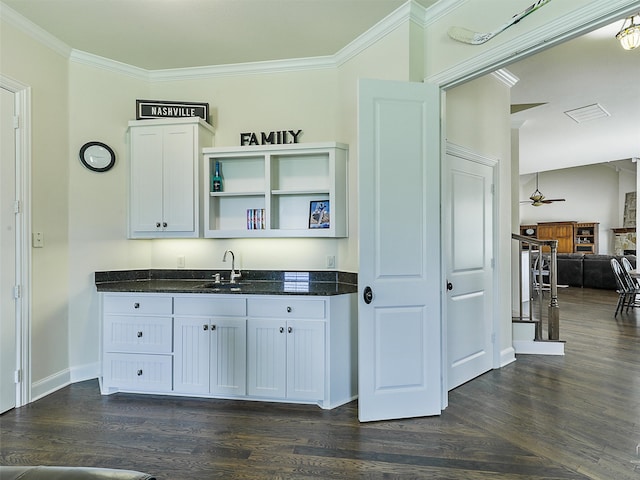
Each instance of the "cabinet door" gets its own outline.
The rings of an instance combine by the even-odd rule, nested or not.
[[[321,321],[297,320],[289,320],[287,326],[287,398],[303,400],[324,400],[325,356],[325,323]]]
[[[286,322],[282,320],[248,319],[247,324],[247,353],[248,363],[247,368],[248,394],[253,396],[277,398],[285,398],[286,394]]]
[[[176,125],[163,127],[163,198],[162,202],[163,214],[163,232],[184,232],[185,236],[196,231],[197,198],[196,193],[196,164],[195,139],[196,125]]]
[[[210,327],[211,337],[210,392],[216,394],[246,395],[246,319],[236,319],[212,318]]]
[[[210,321],[206,318],[198,318],[176,317],[174,321],[174,391],[182,393],[209,393],[210,334]]]
[[[163,173],[162,161],[163,157],[163,133],[161,128],[151,126],[147,127],[138,127],[131,130],[131,145],[130,212],[130,236],[134,237],[143,232],[153,232],[160,231],[162,227],[163,207],[162,195]]]

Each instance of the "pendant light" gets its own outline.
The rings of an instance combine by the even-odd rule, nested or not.
[[[634,49],[640,45],[640,24],[636,23],[636,17],[640,17],[640,13],[635,15],[631,16],[624,20],[621,30],[616,34],[616,38],[620,41],[622,47],[626,50],[630,50]]]

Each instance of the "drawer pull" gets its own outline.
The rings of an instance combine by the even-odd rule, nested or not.
[[[292,308],[291,306],[287,306],[286,309],[288,313],[291,313],[292,312]]]
[[[140,369],[138,370],[137,371],[137,376],[142,376],[143,372],[143,371],[144,370]]]
[[[141,308],[140,307],[140,303],[136,302],[134,304],[134,308],[137,309]]]
[[[209,325],[208,324],[204,324],[203,326],[203,330],[206,331],[209,329]]]
[[[140,338],[143,336],[143,332],[142,331],[138,331],[137,333],[137,337]]]

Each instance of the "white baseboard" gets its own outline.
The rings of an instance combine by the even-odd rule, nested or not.
[[[96,362],[92,363],[79,366],[70,368],[70,379],[71,383],[76,383],[97,378],[99,377],[100,373],[100,362]]]
[[[41,380],[32,383],[31,390],[31,399],[28,401],[32,402],[44,397],[58,390],[67,386],[71,383],[70,369],[66,369],[49,376]]]
[[[81,366],[63,370],[33,383],[31,387],[31,396],[30,403],[53,393],[58,390],[71,384],[99,377],[100,367],[100,363],[96,362]]]
[[[550,355],[557,355],[564,356],[564,342],[531,341],[526,340],[524,341],[513,340],[513,344],[516,354],[527,354]]]
[[[515,361],[516,360],[515,353],[516,353],[514,348],[512,347],[508,347],[500,352],[500,368],[501,368]]]

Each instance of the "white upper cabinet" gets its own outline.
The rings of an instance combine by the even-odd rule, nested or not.
[[[200,220],[201,215],[199,185],[199,163],[200,153],[204,147],[212,145],[214,132],[213,128],[198,117],[188,118],[129,121],[130,147],[130,175],[129,238],[192,238],[200,236],[202,228]]]
[[[348,146],[337,143],[302,144],[270,145],[204,149],[204,236],[209,238],[262,237],[347,237],[347,174]],[[223,186],[220,191],[214,191],[212,177],[218,163]]]

